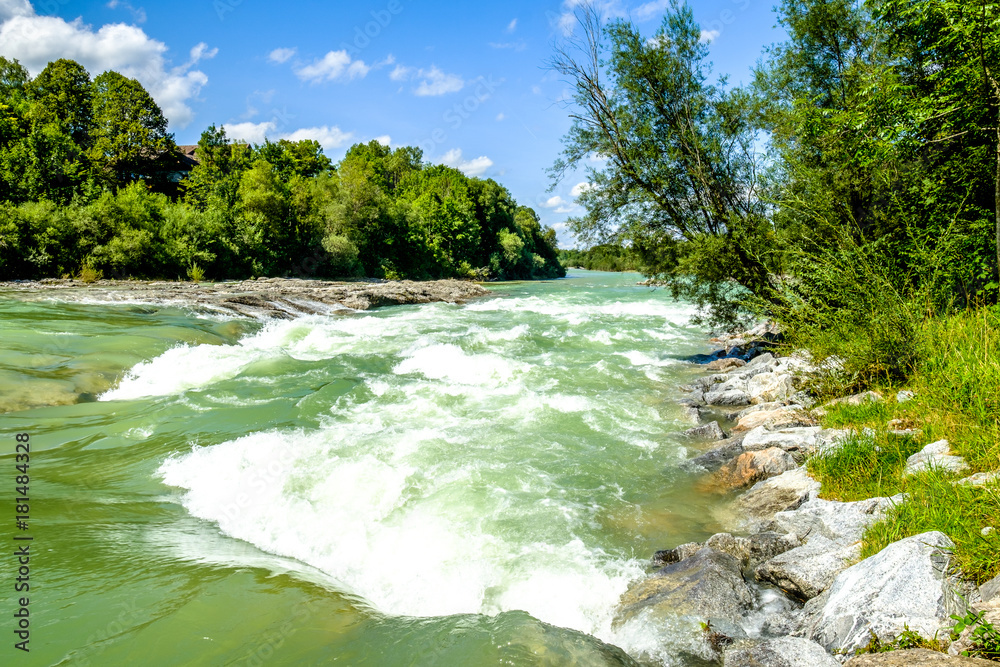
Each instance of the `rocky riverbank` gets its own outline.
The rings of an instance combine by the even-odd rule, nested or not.
[[[331,282],[315,280],[276,278],[263,278],[254,280],[208,283],[152,281],[129,281],[101,280],[90,284],[75,280],[53,279],[0,283],[0,293],[23,299],[48,299],[94,303],[130,303],[179,306],[258,319],[292,319],[303,315],[324,314],[339,311],[361,311],[384,306],[438,302],[457,303],[492,293],[476,283],[453,280],[444,280],[423,282],[401,281]]]
[[[901,539],[865,560],[860,560],[862,533],[903,497],[873,498],[857,502],[838,502],[819,498],[820,483],[811,478],[804,463],[809,457],[835,449],[849,432],[819,427],[818,418],[823,412],[802,389],[804,376],[821,371],[802,354],[779,358],[768,350],[777,333],[762,326],[742,338],[720,339],[723,349],[700,359],[708,373],[686,388],[685,415],[695,426],[686,433],[702,452],[684,463],[688,472],[699,475],[708,489],[735,494],[730,511],[721,519],[731,532],[716,534],[702,544],[682,544],[656,553],[651,561],[657,571],[632,585],[622,597],[616,620],[619,624],[641,615],[653,621],[682,618],[704,624],[704,640],[695,657],[729,667],[834,667],[844,662],[855,667],[871,665],[968,665],[997,663],[957,657],[968,644],[968,632],[950,647],[951,656],[926,650],[852,657],[875,639],[885,645],[907,630],[948,642],[954,615],[983,610],[989,623],[1000,624],[1000,577],[979,588],[961,578],[952,563],[950,538],[936,531]],[[928,445],[908,461],[908,473],[930,465],[961,471],[965,462],[949,453],[946,440]],[[857,403],[884,399],[871,392],[839,400]],[[955,483],[985,484],[991,476],[981,474]],[[895,400],[909,399],[903,392]]]

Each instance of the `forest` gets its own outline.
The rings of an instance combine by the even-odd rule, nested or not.
[[[508,190],[491,179],[470,178],[454,168],[426,163],[419,148],[388,148],[375,141],[351,147],[339,163],[333,164],[316,141],[281,141],[250,145],[232,141],[221,127],[211,126],[201,135],[193,163],[186,166],[159,107],[139,82],[110,70],[93,78],[79,62],[55,60],[33,79],[19,62],[0,57],[0,279],[35,279],[44,277],[214,279],[277,276],[404,279],[458,278],[484,280],[551,279],[566,274],[557,260],[555,231],[542,227],[533,209],[518,205]]]

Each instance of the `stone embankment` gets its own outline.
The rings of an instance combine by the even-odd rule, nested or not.
[[[994,623],[1000,620],[1000,577],[979,589],[957,576],[950,553],[953,543],[941,532],[928,532],[895,542],[875,555],[860,561],[862,533],[903,497],[875,498],[852,503],[820,499],[820,483],[811,478],[804,464],[809,457],[838,448],[847,431],[820,428],[812,398],[801,389],[803,375],[818,371],[803,355],[779,358],[766,349],[776,333],[762,326],[742,339],[724,339],[725,348],[699,360],[708,372],[691,385],[682,401],[686,418],[696,425],[685,436],[704,445],[703,452],[683,465],[712,491],[739,492],[723,522],[731,532],[716,534],[703,544],[685,544],[656,553],[651,564],[659,570],[631,586],[621,599],[615,623],[621,624],[641,615],[655,622],[681,618],[705,624],[704,642],[696,657],[729,667],[835,667],[846,661],[850,665],[956,665],[997,664],[957,657],[967,636],[952,645],[952,654],[912,651],[849,658],[873,640],[888,643],[908,629],[928,638],[948,639],[953,614],[965,614],[969,607],[987,612]],[[947,441],[932,443],[908,461],[908,471],[918,471],[930,465],[961,471],[966,462],[950,454]],[[876,393],[839,399],[853,403],[883,399]],[[994,479],[980,474],[961,481],[980,485]]]
[[[473,298],[487,296],[493,293],[475,283],[453,280],[421,282],[399,281],[334,282],[302,279],[267,278],[253,280],[211,283],[103,280],[90,284],[75,280],[54,279],[0,283],[0,292],[21,299],[52,299],[92,303],[124,303],[179,306],[260,319],[292,319],[303,315],[324,314],[339,311],[361,311],[384,306],[438,302],[462,302]]]

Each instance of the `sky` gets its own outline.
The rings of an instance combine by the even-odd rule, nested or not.
[[[426,160],[451,165],[471,176],[493,178],[508,188],[519,203],[533,207],[547,225],[556,227],[562,247],[574,245],[564,220],[583,211],[573,200],[585,185],[585,174],[574,173],[553,187],[546,171],[560,155],[562,139],[569,127],[569,86],[545,66],[556,44],[572,31],[574,7],[585,0],[507,0],[503,2],[431,2],[427,0],[369,0],[266,3],[259,0],[173,0],[166,2],[135,0],[0,0],[0,55],[20,60],[34,76],[52,59],[71,58],[86,66],[93,77],[110,68],[140,81],[160,105],[178,144],[195,144],[208,125],[224,125],[230,138],[257,143],[281,138],[318,140],[331,160],[338,161],[352,144],[376,139],[391,146],[421,146]],[[747,83],[764,47],[784,39],[768,0],[695,0],[690,3],[709,48],[715,73],[727,75],[731,84]],[[606,17],[626,17],[651,36],[660,25],[668,0],[594,0]]]

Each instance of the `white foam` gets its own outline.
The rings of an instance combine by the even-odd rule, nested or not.
[[[393,372],[400,375],[418,373],[427,378],[446,381],[463,385],[486,385],[495,386],[509,383],[516,373],[522,372],[529,367],[525,364],[504,359],[494,354],[467,354],[456,344],[438,344],[411,350],[405,353],[406,359],[394,367]]]

